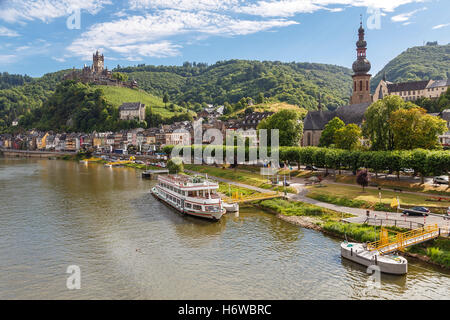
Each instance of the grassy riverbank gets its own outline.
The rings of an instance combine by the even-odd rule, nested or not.
[[[441,237],[421,244],[419,244],[407,249],[407,252],[413,254],[417,254],[428,257],[431,261],[444,267],[450,270],[450,239]]]
[[[342,214],[338,212],[313,205],[299,202],[292,202],[280,199],[258,201],[257,206],[270,212],[276,213],[284,220],[307,228],[311,228],[320,231],[342,238],[358,242],[370,242],[378,240],[380,227],[365,224],[345,223],[340,221]],[[447,269],[450,269],[450,239],[446,238],[440,238],[435,240],[414,246],[407,249],[407,253],[412,254],[424,261],[428,261]],[[408,230],[394,227],[388,227],[389,232],[392,236],[397,232],[404,232]]]
[[[308,204],[301,202],[294,202],[282,199],[272,199],[268,200],[259,201],[258,205],[264,208],[269,209],[283,215],[290,216],[305,216],[314,217],[321,221],[335,221],[340,219],[343,217],[352,217],[352,215],[346,214],[342,215],[342,213],[310,204]]]
[[[289,193],[296,193],[296,189],[291,187],[275,186],[275,187],[263,176],[259,174],[259,167],[258,170],[253,170],[235,169],[219,167],[199,165],[185,164],[185,169],[221,178],[249,185],[260,188],[265,189],[283,192],[285,191]]]
[[[382,187],[382,189],[399,189],[405,191],[425,193],[429,193],[432,195],[437,195],[450,196],[450,189],[448,185],[438,185],[422,184],[419,182],[413,182],[393,180],[388,180],[381,178],[370,178],[370,186]],[[342,175],[337,175],[336,182],[344,183],[357,186],[356,180],[356,176]]]

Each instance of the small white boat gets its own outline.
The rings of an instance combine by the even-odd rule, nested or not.
[[[227,212],[238,212],[239,210],[239,204],[237,203],[225,203],[224,201],[223,206],[223,207],[226,211]]]
[[[386,255],[381,255],[376,251],[371,251],[367,250],[366,245],[361,243],[341,242],[341,253],[342,257],[368,267],[373,265],[379,267],[381,273],[385,273],[398,275],[402,275],[407,273],[408,267],[408,261],[403,257],[392,254]]]

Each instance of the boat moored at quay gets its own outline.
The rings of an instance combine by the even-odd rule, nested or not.
[[[164,202],[183,214],[209,219],[217,221],[221,218],[226,211],[223,206],[223,202],[217,192],[219,187],[217,183],[209,180],[205,177],[199,176],[171,175],[158,176],[158,184],[151,189],[152,194],[158,199]]]

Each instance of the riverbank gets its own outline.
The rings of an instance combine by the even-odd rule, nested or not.
[[[283,200],[277,199],[276,201],[272,200],[266,200],[256,203],[255,206],[261,209],[276,215],[280,219],[289,223],[297,225],[301,227],[311,229],[345,240],[360,242],[371,242],[377,239],[380,227],[370,226],[366,224],[346,223],[335,218],[341,214],[332,210],[324,211],[323,208],[299,202],[293,203],[287,200]],[[412,257],[450,271],[450,239],[441,237],[440,238],[421,244],[416,245],[407,249],[402,254],[408,257]],[[403,232],[407,229],[392,227],[386,227],[392,236],[396,232]]]

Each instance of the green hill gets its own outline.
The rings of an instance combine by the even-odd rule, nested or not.
[[[450,44],[444,45],[438,45],[435,43],[431,43],[425,46],[421,46],[410,48],[403,52],[387,64],[372,80],[371,85],[373,92],[385,73],[388,81],[393,82],[401,82],[432,79],[437,80],[450,78]]]
[[[147,107],[151,107],[153,112],[159,114],[164,118],[172,117],[178,113],[185,113],[189,111],[184,108],[180,107],[176,105],[172,105],[169,102],[166,107],[161,97],[157,97],[142,90],[136,89],[132,89],[123,87],[107,86],[103,86],[97,85],[95,86],[91,86],[95,89],[99,88],[103,90],[106,100],[113,106],[117,108],[124,102],[139,102],[144,103]]]
[[[200,104],[204,103],[213,104],[235,103],[245,96],[256,99],[260,92],[273,101],[285,102],[310,110],[316,109],[319,94],[322,94],[322,102],[328,109],[334,109],[341,105],[346,104],[351,93],[351,70],[343,67],[331,65],[311,63],[285,63],[274,61],[266,61],[230,60],[228,61],[220,61],[212,65],[184,63],[183,66],[158,66],[144,65],[122,68],[118,67],[113,71],[120,71],[128,74],[129,78],[137,80],[141,88],[150,93],[161,96],[165,91],[169,94],[172,100],[178,103]]]

